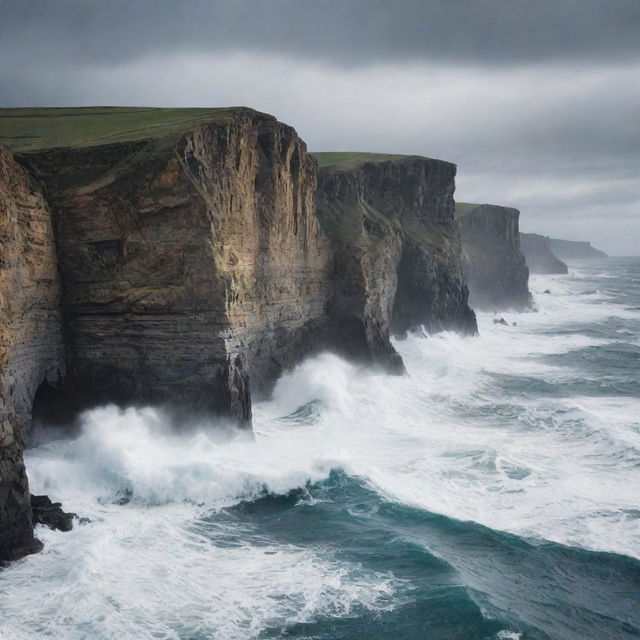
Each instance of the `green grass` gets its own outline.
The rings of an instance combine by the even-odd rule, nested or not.
[[[461,218],[472,210],[481,205],[477,203],[470,203],[458,202],[456,201],[455,205],[454,218],[457,219]]]
[[[311,152],[316,159],[321,169],[328,169],[346,171],[357,168],[367,163],[372,162],[374,163],[392,161],[397,161],[419,156],[414,156],[394,154],[384,154],[361,152]]]
[[[0,144],[6,144],[19,153],[59,147],[86,147],[112,143],[150,139],[185,132],[206,121],[226,121],[245,108],[210,109],[204,108],[155,108],[133,107],[86,107],[82,108],[26,108],[0,109]]]

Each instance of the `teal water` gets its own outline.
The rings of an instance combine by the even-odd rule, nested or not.
[[[480,314],[480,337],[414,336],[397,343],[410,375],[398,379],[361,370],[329,354],[311,359],[281,379],[271,400],[255,406],[255,438],[220,439],[206,424],[185,437],[170,432],[153,409],[121,412],[110,406],[86,414],[83,432],[76,440],[56,440],[30,450],[28,462],[34,492],[49,492],[92,521],[68,534],[39,530],[47,549],[0,572],[0,638],[211,638],[531,640],[636,639],[640,631],[640,259],[611,259],[572,265],[570,275],[531,279],[538,312],[502,314],[510,325],[494,325],[493,314]]]

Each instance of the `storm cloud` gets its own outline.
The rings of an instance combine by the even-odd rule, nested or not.
[[[245,105],[270,112],[294,126],[313,150],[360,150],[421,154],[458,163],[457,198],[463,201],[493,202],[521,208],[523,229],[573,239],[588,239],[612,254],[640,254],[639,156],[640,145],[640,1],[627,0],[223,0],[181,2],[104,0],[0,0],[0,106],[124,105],[191,106]]]

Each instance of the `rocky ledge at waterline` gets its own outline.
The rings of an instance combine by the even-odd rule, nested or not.
[[[455,215],[461,229],[465,276],[468,282],[470,304],[475,309],[486,310],[527,309],[531,303],[531,295],[528,288],[529,271],[520,248],[519,217],[520,213],[517,209],[489,204],[456,203]]]
[[[158,109],[92,108],[84,109],[0,109],[0,142],[8,146],[2,150],[0,287],[1,345],[0,558],[11,559],[38,549],[32,533],[32,511],[22,453],[33,413],[45,422],[67,421],[79,410],[102,403],[163,405],[177,412],[213,415],[249,427],[251,418],[251,394],[266,393],[279,374],[309,354],[326,348],[397,373],[405,369],[388,338],[392,331],[400,334],[423,325],[432,330],[455,327],[467,333],[476,331],[475,318],[467,303],[457,228],[453,218],[454,164],[424,158],[368,157],[353,163],[352,154],[324,162],[317,194],[317,164],[293,129],[270,116],[247,109]]]

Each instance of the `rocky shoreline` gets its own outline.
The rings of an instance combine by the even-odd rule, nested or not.
[[[38,133],[0,148],[0,313],[2,321],[0,339],[0,560],[12,560],[42,548],[33,535],[34,522],[68,530],[73,518],[45,496],[30,496],[23,452],[32,420],[67,425],[81,410],[109,402],[124,406],[152,404],[164,407],[177,423],[203,415],[242,428],[251,428],[251,398],[266,396],[279,376],[310,354],[328,350],[395,374],[405,373],[404,363],[390,341],[412,330],[478,332],[473,308],[525,308],[529,301],[527,266],[519,250],[518,211],[491,205],[478,205],[454,217],[455,164],[426,157],[339,153],[311,155],[293,128],[252,109],[186,110],[60,109],[53,124],[34,109],[25,125],[22,110],[4,110],[3,116]],[[96,139],[76,133],[88,117]]]

